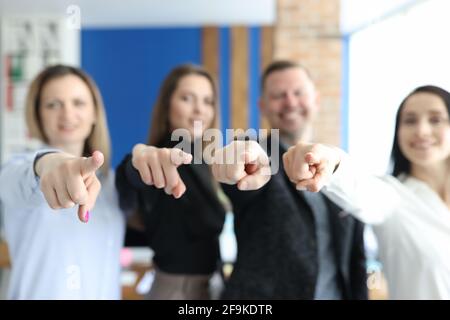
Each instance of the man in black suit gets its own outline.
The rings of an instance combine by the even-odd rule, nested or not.
[[[312,124],[319,108],[319,95],[307,70],[300,65],[290,61],[280,61],[270,64],[263,74],[261,83],[262,93],[260,100],[260,109],[274,129],[279,129],[279,139],[267,138],[267,153],[272,155],[271,161],[278,161],[280,168],[261,189],[250,191],[242,191],[249,188],[242,181],[251,181],[245,174],[252,175],[255,170],[246,165],[244,169],[231,166],[213,167],[213,173],[222,184],[224,190],[232,202],[235,216],[235,229],[238,246],[238,254],[232,275],[227,282],[223,298],[228,299],[367,299],[366,272],[363,238],[363,224],[349,215],[322,194],[296,190],[284,172],[281,159],[283,153],[298,141],[310,141],[312,137]],[[261,185],[265,182],[261,177]]]

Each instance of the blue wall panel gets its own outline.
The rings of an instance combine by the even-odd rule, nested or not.
[[[181,63],[189,62],[199,64],[201,63],[201,27],[196,28],[160,28],[138,29],[83,29],[81,36],[81,54],[82,66],[96,80],[103,95],[111,136],[113,149],[112,164],[114,168],[131,149],[136,142],[146,142],[152,107],[163,79],[172,68]]]

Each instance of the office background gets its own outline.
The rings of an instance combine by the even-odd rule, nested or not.
[[[450,23],[446,17],[450,4],[445,0],[232,0],[225,1],[197,0],[144,1],[96,0],[60,1],[0,0],[0,59],[0,153],[5,161],[5,151],[19,148],[14,139],[21,135],[26,139],[20,110],[28,82],[38,70],[39,63],[66,62],[79,65],[88,71],[99,84],[105,103],[113,144],[112,162],[115,167],[135,143],[146,141],[152,107],[162,79],[174,65],[189,62],[205,65],[218,78],[221,100],[221,128],[268,128],[258,111],[259,79],[262,68],[273,59],[291,59],[299,61],[310,69],[321,95],[322,107],[316,124],[315,140],[342,146],[366,169],[378,174],[386,171],[393,132],[394,115],[402,97],[417,85],[434,84],[450,89],[449,63],[450,49],[448,42]],[[40,25],[44,16],[47,21],[57,21],[61,31],[58,46],[40,49],[60,51],[58,56],[39,62],[23,59],[26,54],[20,46],[9,49],[10,30],[21,30],[16,22],[33,21],[31,25]],[[24,63],[28,71],[21,73],[15,62]],[[76,17],[80,28],[65,29],[68,22],[77,25]],[[8,263],[0,260],[2,267]]]

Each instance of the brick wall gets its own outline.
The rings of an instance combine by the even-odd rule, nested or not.
[[[310,70],[321,95],[321,110],[315,125],[315,141],[340,145],[340,115],[341,75],[342,43],[339,30],[340,0],[277,0],[277,20],[274,30],[274,59],[290,59],[300,62]]]

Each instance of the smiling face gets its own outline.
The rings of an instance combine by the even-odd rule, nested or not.
[[[423,166],[438,165],[447,160],[450,154],[450,130],[449,115],[444,101],[438,96],[431,93],[422,92],[411,95],[405,102],[400,115],[400,122],[398,132],[398,142],[402,153],[410,161],[412,165]]]
[[[267,118],[272,127],[276,129],[280,129],[281,134],[293,137],[299,137],[307,126],[311,125],[319,108],[319,96],[312,81],[306,72],[302,68],[296,67],[292,67],[283,70],[275,71],[267,76],[264,85],[264,93],[260,103],[261,111]]]
[[[69,149],[78,146],[83,145],[90,134],[96,119],[94,102],[92,94],[85,82],[77,76],[73,75],[66,75],[49,80],[43,87],[39,105],[39,114],[43,130],[46,138],[49,145],[64,149]]]
[[[191,74],[182,77],[179,81],[176,89],[172,95],[170,100],[169,121],[172,130],[183,128],[188,130],[193,138],[198,138],[204,131],[212,126],[215,110],[215,98],[212,85],[206,77],[196,74]],[[194,137],[194,121],[200,121],[202,124],[203,131],[195,133],[199,135]]]

